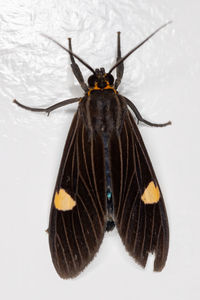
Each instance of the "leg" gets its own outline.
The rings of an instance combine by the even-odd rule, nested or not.
[[[82,74],[79,67],[75,62],[74,58],[72,54],[70,54],[71,64],[72,69],[73,73],[77,79],[83,90],[86,92],[88,91],[88,88],[85,82],[84,81]],[[68,39],[69,43],[69,50],[72,51],[71,38]]]
[[[55,104],[56,105],[53,105],[47,108],[34,108],[26,106],[22,104],[15,99],[12,101],[16,104],[22,108],[35,112],[46,112],[48,116],[53,110],[54,110],[60,107],[73,103],[80,101],[81,98],[73,98],[71,99],[65,100]]]
[[[144,119],[143,118],[139,112],[134,104],[128,99],[124,97],[124,98],[126,101],[129,107],[132,109],[136,116],[138,120],[139,121],[140,121],[150,126],[157,127],[164,127],[168,125],[171,125],[171,121],[170,121],[166,123],[159,124],[155,123],[152,123]]]
[[[117,79],[115,81],[115,89],[117,89],[121,82],[123,75],[124,70],[124,66],[123,62],[117,66]],[[116,62],[118,62],[121,58],[121,49],[120,36],[120,32],[116,33],[118,34],[117,39],[117,57]]]

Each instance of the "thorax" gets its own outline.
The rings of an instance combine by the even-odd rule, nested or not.
[[[110,89],[105,89],[103,90],[93,90],[90,94],[83,97],[79,105],[80,114],[84,119],[85,124],[90,130],[95,131],[102,134],[108,134],[114,130],[120,130],[123,119],[124,114],[127,110],[126,104],[123,100],[121,96],[118,95],[114,90]]]

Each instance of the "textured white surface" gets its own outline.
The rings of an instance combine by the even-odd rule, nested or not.
[[[96,299],[151,299],[158,300],[200,299],[199,279],[200,275],[199,255],[200,251],[199,230],[200,226],[199,175],[199,107],[200,46],[199,31],[199,16],[200,4],[199,0],[140,0],[94,1],[45,0],[41,1],[27,0],[0,1],[0,159],[1,206],[0,215],[0,230],[1,242],[0,253],[1,299],[49,299]],[[116,31],[122,31],[122,50],[124,54],[159,26],[172,18],[174,22],[158,34],[126,61],[124,78],[119,91],[132,100],[146,119],[156,122],[172,120],[173,126],[161,129],[151,128],[141,125],[141,131],[162,188],[168,212],[171,233],[169,257],[165,268],[162,273],[152,273],[153,258],[150,258],[146,270],[141,270],[128,255],[115,231],[106,235],[97,257],[77,279],[64,281],[58,277],[51,262],[46,232],[50,204],[63,148],[70,123],[77,105],[72,105],[52,113],[49,118],[45,115],[25,111],[12,104],[14,97],[26,105],[45,107],[65,99],[82,95],[82,91],[71,72],[68,55],[54,44],[38,34],[44,32],[67,46],[67,37],[72,37],[74,51],[94,67],[103,67],[107,70],[115,62],[116,48]],[[89,74],[88,70],[80,65],[86,79]]]

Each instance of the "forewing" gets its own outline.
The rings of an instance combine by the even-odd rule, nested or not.
[[[81,116],[78,111],[72,123],[67,139],[61,163],[51,209],[49,228],[49,241],[52,258],[55,267],[59,275],[63,278],[68,278],[77,276],[82,269],[92,260],[100,245],[105,231],[106,198],[105,185],[104,152],[103,143],[101,137],[91,132],[87,129]]]
[[[110,155],[110,162],[112,185],[112,189],[114,205],[114,214],[116,225],[122,240],[126,248],[132,257],[141,265],[145,267],[149,253],[155,253],[154,270],[161,271],[165,264],[167,258],[169,239],[169,233],[167,216],[163,199],[158,183],[145,147],[138,129],[130,113],[126,112],[120,133],[114,132],[110,138],[110,143],[109,147]]]

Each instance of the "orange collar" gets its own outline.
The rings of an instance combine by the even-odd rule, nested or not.
[[[115,93],[116,95],[117,91],[113,88],[115,87],[110,86],[108,82],[106,81],[107,84],[106,87],[102,88],[100,88],[97,86],[97,82],[96,82],[94,87],[90,89],[89,88],[88,95],[89,96],[93,90],[101,90],[102,91],[106,89],[112,89]]]

